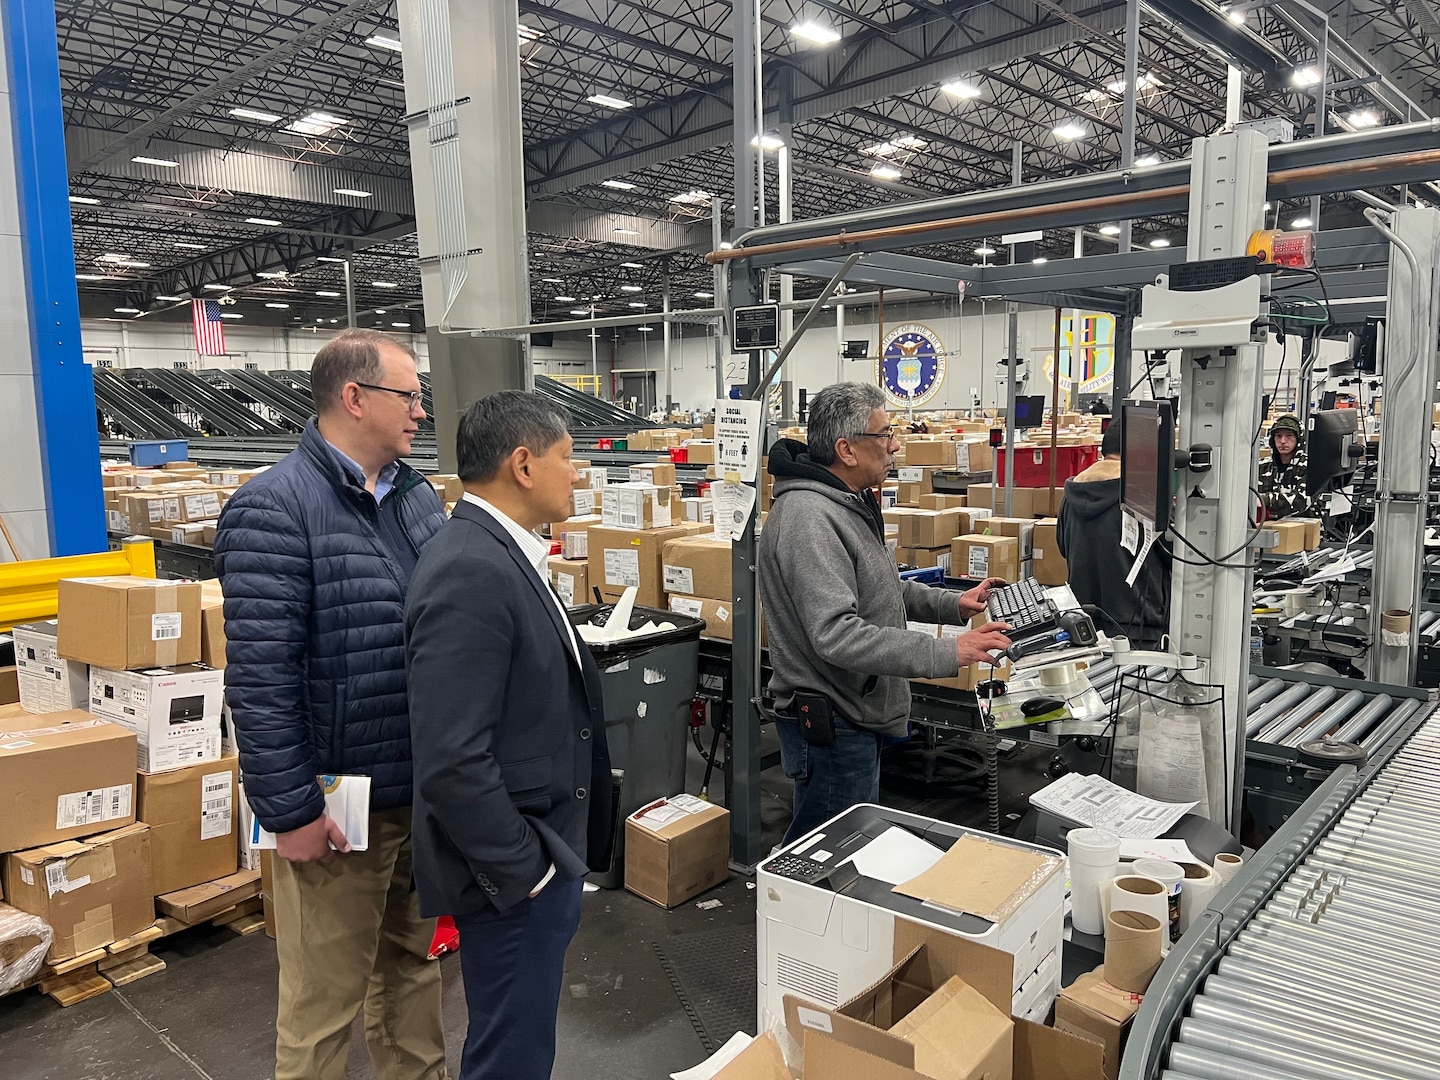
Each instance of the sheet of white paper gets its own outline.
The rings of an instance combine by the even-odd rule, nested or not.
[[[1071,773],[1030,796],[1030,803],[1061,818],[1081,825],[1107,829],[1121,837],[1152,839],[1169,830],[1186,813],[1193,809],[1195,803],[1164,803],[1136,794],[1098,776]]]
[[[747,521],[753,516],[756,502],[756,488],[747,484],[712,483],[710,488],[715,536],[737,542],[743,533]]]
[[[1130,861],[1146,858],[1153,858],[1177,863],[1194,862],[1198,861],[1184,840],[1146,839],[1122,838],[1120,842],[1120,860]]]
[[[1203,811],[1208,817],[1208,797],[1206,764],[1199,716],[1160,716],[1142,715],[1140,723],[1136,789],[1145,796],[1163,800],[1191,800],[1206,807]]]
[[[845,861],[852,862],[861,874],[895,885],[908,881],[929,869],[943,856],[944,851],[899,827],[891,827]]]
[[[710,1080],[737,1057],[753,1042],[755,1037],[742,1031],[738,1031],[709,1058],[687,1070],[671,1073],[671,1080]]]
[[[1149,521],[1142,522],[1143,534],[1139,552],[1126,578],[1126,584],[1133,588],[1142,567],[1157,537],[1154,527]]]
[[[1350,556],[1346,556],[1303,579],[1302,584],[1309,585],[1339,579],[1356,570],[1355,561]]]

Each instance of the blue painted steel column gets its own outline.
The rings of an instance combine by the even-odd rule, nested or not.
[[[51,555],[65,555],[101,551],[106,547],[105,515],[99,465],[98,431],[92,369],[83,362],[65,152],[54,0],[0,0],[3,17],[18,200],[41,465]]]

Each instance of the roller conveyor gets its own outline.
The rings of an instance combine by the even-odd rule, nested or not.
[[[1145,997],[1121,1065],[1120,1080],[1258,1080],[1273,1076],[1296,1080],[1440,1080],[1440,1007],[1435,1004],[1440,982],[1433,913],[1440,886],[1428,869],[1440,850],[1440,721],[1433,701],[1407,697],[1373,730],[1379,740],[1365,766],[1341,765],[1327,778],[1172,950]],[[1391,698],[1410,692],[1396,687]]]

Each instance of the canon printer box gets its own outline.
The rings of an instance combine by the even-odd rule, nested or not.
[[[222,752],[221,721],[224,672],[193,663],[170,668],[151,668],[138,671],[120,671],[96,667],[91,668],[89,708],[98,715],[110,719],[134,731],[138,739],[138,770],[145,772],[164,772],[204,762],[219,761]]]

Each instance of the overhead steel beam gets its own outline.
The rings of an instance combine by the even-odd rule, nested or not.
[[[246,84],[286,60],[326,39],[337,30],[389,5],[392,0],[352,0],[342,8],[210,84],[194,92],[175,105],[95,151],[76,165],[72,171],[83,172],[137,145],[203,106]]]

